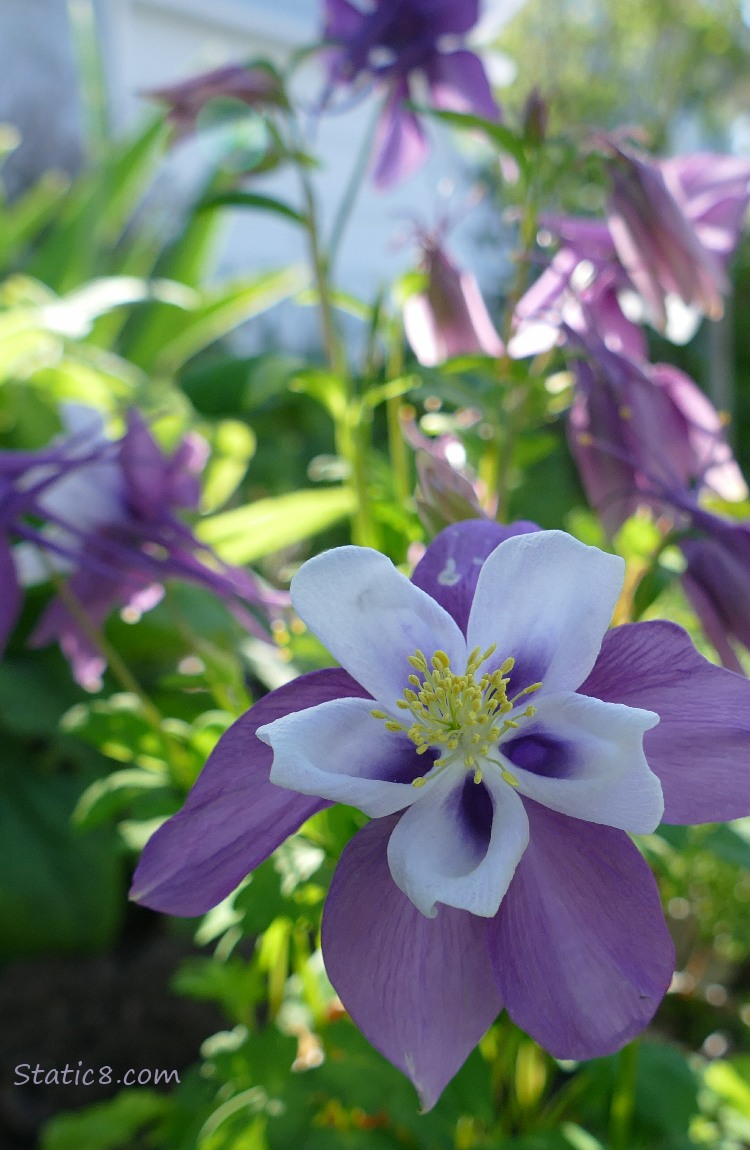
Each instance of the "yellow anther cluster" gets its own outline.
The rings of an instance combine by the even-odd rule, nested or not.
[[[540,683],[533,684],[509,699],[507,690],[515,660],[508,657],[496,671],[476,677],[478,670],[496,650],[494,644],[483,653],[479,647],[470,652],[463,675],[452,672],[448,655],[440,649],[434,653],[429,663],[424,653],[418,650],[409,660],[416,673],[409,674],[408,680],[411,685],[396,703],[397,709],[409,712],[412,721],[400,723],[381,711],[372,710],[373,717],[384,720],[387,730],[405,733],[416,746],[418,754],[423,754],[432,746],[442,751],[428,775],[414,780],[413,786],[422,786],[440,770],[459,760],[474,774],[474,781],[479,784],[483,778],[482,767],[487,761],[497,765],[506,781],[516,787],[517,781],[501,761],[490,757],[490,751],[507,731],[518,728],[518,718],[532,716],[535,709],[531,706],[509,718],[521,697],[539,689]]]

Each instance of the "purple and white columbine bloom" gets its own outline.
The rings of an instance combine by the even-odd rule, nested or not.
[[[407,105],[419,97],[415,84],[425,82],[431,103],[438,108],[467,112],[494,119],[499,115],[482,63],[476,55],[459,44],[479,20],[479,0],[374,0],[363,8],[349,0],[324,0],[325,21],[324,38],[334,46],[328,55],[330,85],[351,85],[361,79],[375,83],[387,96],[378,125],[373,158],[375,184],[384,189],[412,174],[426,160],[428,141],[417,115]]]
[[[98,628],[116,606],[132,621],[157,604],[165,593],[164,582],[173,578],[201,585],[220,596],[243,624],[265,638],[268,634],[246,608],[251,605],[264,617],[283,600],[249,573],[222,563],[180,518],[177,511],[196,508],[200,495],[199,475],[207,459],[207,444],[198,436],[189,433],[170,456],[163,453],[137,410],[128,413],[126,434],[115,442],[106,436],[100,413],[80,405],[67,405],[61,412],[66,432],[41,452],[0,452],[0,563],[4,584],[4,607],[0,617],[0,646],[5,644],[21,607],[21,586],[47,581],[54,572],[66,578],[67,593],[52,598],[28,640],[33,647],[58,641],[78,682],[89,689],[98,688],[106,662],[79,615]],[[71,597],[80,610],[71,612]]]
[[[303,676],[262,699],[222,737],[183,808],[150,839],[135,877],[132,896],[159,910],[195,916],[217,903],[309,817],[332,801],[353,804],[373,819],[349,842],[337,866],[323,915],[322,946],[326,969],[347,1010],[372,1043],[411,1079],[429,1109],[502,1008],[556,1057],[582,1059],[614,1052],[647,1025],[670,982],[674,955],[653,876],[627,832],[651,832],[662,818],[678,823],[731,819],[750,812],[750,682],[703,660],[679,626],[654,621],[606,630],[622,579],[622,561],[558,533],[470,520],[450,527],[431,544],[409,582],[382,554],[351,546],[321,554],[302,567],[291,589],[298,612],[343,665]]]

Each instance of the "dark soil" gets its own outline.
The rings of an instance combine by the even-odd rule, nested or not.
[[[178,996],[168,988],[178,962],[195,951],[189,939],[170,935],[164,918],[139,908],[132,909],[122,944],[112,954],[46,957],[14,962],[0,971],[0,1150],[35,1150],[39,1130],[52,1115],[107,1099],[123,1088],[117,1081],[130,1069],[184,1070],[197,1060],[203,1039],[223,1028],[225,1021],[213,1006]],[[50,1081],[15,1084],[25,1073],[31,1075],[38,1064]],[[93,1070],[91,1085],[74,1084],[75,1071]],[[100,1083],[100,1068],[111,1067],[111,1083]],[[61,1079],[66,1063],[70,1068],[67,1085]],[[57,1069],[58,1082],[47,1072]]]

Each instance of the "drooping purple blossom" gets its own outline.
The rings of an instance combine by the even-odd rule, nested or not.
[[[711,318],[719,318],[723,312],[723,297],[729,290],[726,265],[738,242],[750,197],[750,161],[729,156],[701,153],[661,161],[609,140],[613,155],[609,168],[613,184],[608,205],[608,225],[620,262],[645,302],[655,326],[663,329],[667,322],[667,303],[671,294]]]
[[[582,1059],[614,1052],[648,1024],[671,979],[674,955],[653,876],[627,832],[653,830],[660,819],[683,824],[740,817],[750,811],[750,683],[703,660],[679,626],[645,622],[605,631],[622,579],[622,561],[556,533],[469,520],[446,529],[429,547],[409,583],[382,554],[346,547],[318,556],[301,569],[291,590],[298,611],[343,666],[306,675],[263,698],[222,737],[183,808],[150,839],[135,877],[132,897],[163,911],[194,916],[216,904],[305,820],[334,800],[356,805],[373,819],[348,844],[337,866],[324,911],[322,941],[326,969],[347,1010],[372,1043],[411,1079],[429,1108],[501,1009],[557,1057]]]
[[[737,643],[750,650],[750,523],[722,516],[700,505],[695,493],[680,492],[669,495],[669,509],[674,521],[673,539],[683,554],[685,567],[681,574],[681,583],[707,637],[715,648],[724,666],[741,674],[745,673],[733,645]]]
[[[511,356],[520,358],[546,351],[565,340],[565,329],[597,335],[608,347],[638,361],[646,359],[646,343],[640,327],[622,311],[621,299],[639,296],[641,309],[654,325],[682,342],[703,313],[716,319],[723,311],[723,296],[728,290],[727,267],[741,236],[750,195],[750,161],[731,156],[700,153],[659,160],[608,140],[612,189],[605,221],[548,214],[540,223],[561,245],[548,266],[519,302],[514,313],[513,336],[507,348]]]
[[[558,344],[565,343],[569,331],[585,337],[593,333],[609,349],[638,361],[646,359],[647,345],[641,327],[624,315],[619,296],[632,286],[619,263],[606,222],[568,217],[551,217],[544,222],[562,243],[549,265],[518,302],[513,315],[513,334],[508,344],[508,352],[512,358],[524,358],[546,352]]]
[[[384,189],[412,174],[423,163],[428,151],[428,140],[417,115],[408,105],[410,101],[418,102],[420,82],[426,84],[430,102],[437,108],[474,113],[493,120],[499,113],[480,59],[464,47],[457,46],[478,21],[478,0],[374,0],[366,8],[346,0],[324,0],[325,23],[324,38],[332,44],[327,56],[331,86],[374,83],[386,96],[376,133],[373,158],[375,184]]]
[[[219,99],[233,99],[251,107],[261,108],[285,106],[286,99],[279,76],[271,66],[263,63],[248,64],[229,64],[207,72],[195,75],[174,84],[146,91],[143,95],[168,107],[167,120],[175,129],[179,138],[195,131],[200,114],[211,101]]]
[[[724,424],[708,398],[686,374],[669,364],[639,364],[608,349],[602,341],[590,336],[574,339],[589,355],[575,362],[576,392],[568,423],[570,448],[590,504],[600,515],[609,533],[614,534],[627,518],[645,504],[663,513],[668,507],[670,493],[709,491],[730,502],[747,497],[747,487],[726,439]]]
[[[206,461],[207,446],[201,438],[189,433],[170,456],[162,452],[139,413],[130,411],[124,436],[115,442],[106,437],[99,413],[87,408],[69,406],[64,412],[67,433],[41,452],[0,452],[0,472],[6,492],[0,509],[7,608],[3,616],[2,643],[6,642],[20,608],[22,584],[45,581],[55,574],[65,579],[65,589],[49,602],[29,640],[32,647],[58,642],[70,662],[76,680],[90,689],[98,686],[107,662],[89,630],[100,627],[116,606],[131,620],[155,606],[164,595],[164,582],[175,578],[204,586],[222,598],[245,625],[265,636],[265,630],[247,609],[249,605],[266,617],[275,600],[250,573],[222,564],[177,515],[177,511],[195,509],[200,495],[198,476]]]
[[[498,357],[504,353],[504,346],[491,320],[476,279],[472,274],[458,268],[445,251],[438,237],[424,236],[422,242],[420,270],[424,276],[424,290],[408,296],[403,305],[403,317],[406,334],[413,351],[420,363],[425,366],[435,366],[450,358],[462,355],[484,355]]]

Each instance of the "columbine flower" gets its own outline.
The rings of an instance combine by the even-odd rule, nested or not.
[[[425,80],[434,107],[472,113],[495,119],[499,113],[480,59],[465,48],[446,47],[446,42],[464,37],[478,21],[478,0],[375,0],[366,10],[347,0],[325,0],[325,38],[336,46],[329,54],[329,76],[332,85],[349,85],[362,78],[376,82],[386,93],[386,102],[378,126],[374,154],[374,180],[383,189],[412,174],[424,161],[429,145],[416,114],[407,106],[416,96],[415,81]]]
[[[164,580],[181,579],[204,586],[223,598],[246,626],[266,635],[243,605],[250,604],[266,614],[275,601],[249,573],[223,565],[176,515],[176,510],[196,507],[200,492],[198,476],[206,461],[207,446],[199,436],[188,435],[170,457],[163,454],[138,412],[130,412],[125,436],[114,443],[105,436],[100,414],[84,407],[68,407],[63,411],[67,433],[43,452],[0,452],[0,471],[6,492],[0,514],[7,549],[2,560],[11,603],[3,618],[2,639],[6,641],[20,606],[20,585],[44,581],[54,572],[66,576],[67,592],[51,600],[29,640],[33,647],[57,641],[71,663],[75,680],[92,689],[97,687],[106,664],[101,651],[92,640],[88,625],[99,627],[117,605],[132,620],[157,604],[164,594]],[[11,549],[11,539],[22,541]]]
[[[646,341],[640,327],[625,316],[620,303],[620,294],[632,287],[623,269],[619,264],[609,230],[604,222],[551,215],[542,222],[562,243],[548,266],[519,300],[513,315],[513,334],[508,344],[508,353],[513,358],[523,358],[545,352],[566,340],[568,331],[583,335],[593,334],[608,348],[638,361],[645,360],[647,353]]]
[[[573,339],[590,354],[588,361],[578,360],[575,365],[577,389],[569,420],[569,443],[587,496],[611,535],[644,503],[663,511],[671,493],[695,492],[705,489],[730,502],[747,497],[747,487],[726,439],[724,423],[707,397],[688,376],[669,364],[637,364],[611,351],[593,335]]]
[[[144,95],[168,106],[167,120],[176,130],[179,137],[194,132],[199,117],[203,110],[213,99],[232,99],[252,107],[265,108],[271,106],[283,106],[286,102],[280,78],[270,65],[263,63],[249,64],[231,64],[194,76],[172,85],[146,91]]]
[[[671,980],[674,955],[652,874],[626,832],[652,832],[663,814],[670,823],[735,818],[750,811],[750,776],[742,758],[750,731],[750,684],[701,658],[682,629],[667,623],[641,623],[605,632],[622,580],[622,562],[558,532],[515,533],[492,522],[473,521],[450,526],[431,545],[409,581],[377,552],[349,546],[319,555],[300,569],[292,589],[296,609],[343,666],[309,674],[263,698],[223,736],[181,812],[165,824],[148,843],[134,882],[133,896],[156,909],[195,916],[215,904],[310,816],[333,800],[355,805],[373,819],[345,848],[334,876],[323,917],[322,948],[329,977],[354,1020],[379,1050],[410,1077],[429,1108],[501,1009],[557,1057],[582,1059],[612,1053],[646,1026]]]
[[[673,501],[673,509],[679,518],[676,539],[687,564],[681,578],[684,590],[709,640],[716,649],[724,666],[733,671],[745,674],[732,644],[734,640],[750,650],[750,523],[728,520],[700,506],[692,495],[686,495]]]
[[[723,296],[730,290],[725,265],[737,245],[750,197],[750,162],[729,156],[698,154],[659,161],[609,140],[614,157],[610,165],[612,188],[608,208],[609,227],[620,261],[645,302],[657,327],[666,327],[670,295],[715,320],[723,313]]]
[[[492,322],[474,276],[458,268],[448,256],[437,239],[425,236],[422,241],[422,258],[420,269],[425,279],[425,290],[408,296],[403,305],[404,326],[408,340],[419,362],[425,366],[435,366],[450,358],[461,355],[501,356],[505,348]]]

